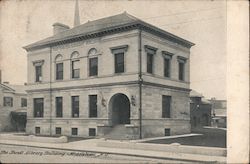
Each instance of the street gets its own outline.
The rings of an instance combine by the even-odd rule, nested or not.
[[[78,151],[67,151],[56,149],[52,149],[38,148],[23,146],[8,145],[0,144],[0,162],[3,163],[188,163],[183,161],[166,160],[149,158],[129,156],[109,154]]]

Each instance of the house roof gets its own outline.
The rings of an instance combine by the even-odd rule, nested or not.
[[[201,97],[202,99],[203,95],[202,94],[194,90],[191,90],[190,95],[190,97]]]
[[[26,86],[24,85],[19,85],[5,84],[0,84],[0,86],[9,91],[15,93],[23,94],[27,94],[26,91]]]
[[[89,37],[94,34],[99,33],[100,35],[104,35],[107,31],[112,30],[126,26],[139,25],[146,27],[159,33],[159,35],[163,37],[164,36],[173,41],[183,45],[190,48],[190,47],[194,45],[195,44],[191,42],[181,38],[168,32],[149,24],[125,12],[124,13],[108,17],[107,17],[92,21],[88,21],[88,22],[78,26],[72,28],[61,32],[55,35],[39,41],[31,44],[24,47],[24,49],[29,50],[35,48],[43,47],[49,46],[62,41],[72,41],[72,39],[79,37],[83,37],[87,35]]]

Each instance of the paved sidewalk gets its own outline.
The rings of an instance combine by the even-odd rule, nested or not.
[[[155,151],[144,150],[132,149],[118,148],[98,147],[96,143],[101,142],[105,141],[102,139],[90,139],[72,142],[66,143],[43,143],[22,141],[10,140],[1,140],[0,138],[0,144],[12,145],[21,146],[26,146],[44,148],[72,151],[84,151],[102,153],[107,153],[120,155],[124,155],[141,157],[158,158],[156,159],[177,160],[183,161],[198,162],[213,162],[226,163],[226,157],[216,156],[210,156],[193,154],[175,153],[171,152]],[[125,142],[130,142],[128,141],[122,141]],[[144,143],[140,143],[138,144],[142,144]]]

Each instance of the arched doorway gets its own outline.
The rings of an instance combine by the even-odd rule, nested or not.
[[[109,105],[110,112],[111,110],[112,125],[121,124],[130,124],[130,102],[127,96],[121,93],[117,93],[119,94],[115,94],[110,100]]]

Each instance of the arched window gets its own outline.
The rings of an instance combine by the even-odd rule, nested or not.
[[[89,76],[97,76],[98,74],[98,57],[97,50],[95,48],[91,48],[88,52],[88,56],[89,60],[88,58],[89,64]]]
[[[93,56],[97,55],[97,50],[95,48],[91,48],[88,52],[88,56],[91,57],[89,56]]]
[[[56,80],[63,80],[63,63],[62,59],[63,61],[63,56],[60,54],[59,54],[55,57],[55,61],[56,73]]]
[[[63,56],[60,54],[58,54],[55,58],[56,63],[57,62],[63,60]]]
[[[79,78],[80,76],[80,58],[79,60],[80,54],[76,51],[74,51],[71,55],[71,77],[74,78]]]

